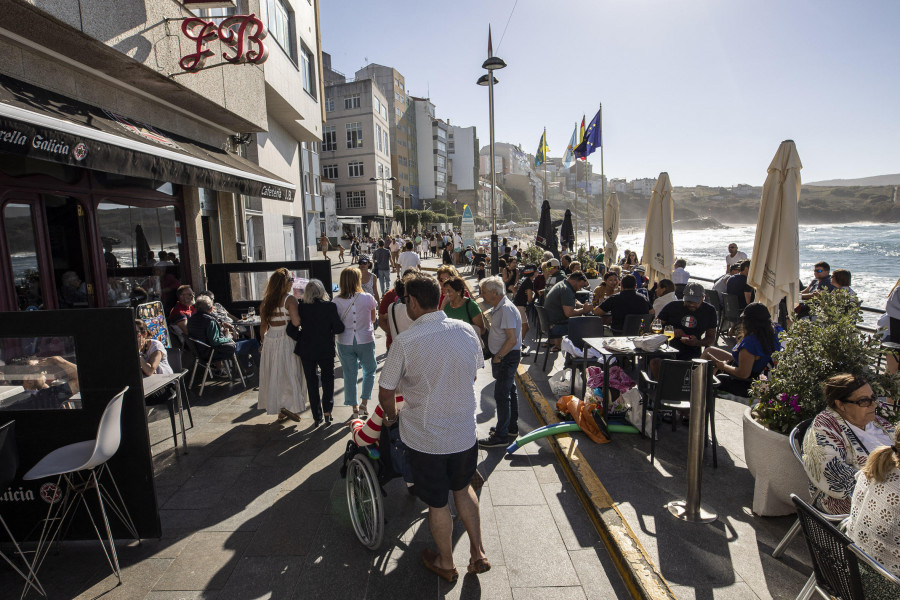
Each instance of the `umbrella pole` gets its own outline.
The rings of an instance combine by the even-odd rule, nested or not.
[[[588,182],[586,172],[586,157],[584,161],[584,166],[583,170],[585,178],[585,187],[586,191],[585,195],[586,205],[587,238],[588,242],[588,248],[591,244],[590,213],[590,196],[588,188]],[[577,167],[576,169],[576,191],[577,189]],[[601,150],[602,153],[602,147]]]

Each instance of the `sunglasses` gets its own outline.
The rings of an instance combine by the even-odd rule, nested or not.
[[[874,396],[863,398],[854,401],[850,400],[842,400],[840,401],[846,404],[854,404],[859,406],[862,408],[866,408],[871,406],[879,401],[878,397]]]
[[[817,273],[822,273],[827,272],[823,269],[815,269],[814,272]]]

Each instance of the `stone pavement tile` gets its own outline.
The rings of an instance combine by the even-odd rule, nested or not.
[[[322,519],[322,525],[314,536],[305,541],[309,549],[303,560],[304,566],[293,594],[290,598],[297,600],[345,600],[349,597],[348,590],[353,590],[359,598],[365,598],[372,564],[383,559],[381,554],[372,552],[361,545],[353,532],[348,515],[342,520],[332,514]]]
[[[769,597],[763,590],[763,595],[757,594],[757,590],[749,586],[744,582],[736,582],[729,585],[720,587],[713,587],[700,585],[692,586],[686,586],[669,584],[670,588],[678,600],[695,600],[701,598],[711,600],[758,600]]]
[[[482,542],[488,559],[493,567],[506,565],[495,514],[488,487],[486,486],[480,491],[479,504],[479,510],[481,521]],[[457,565],[467,565],[470,558],[469,539],[462,521],[457,517],[454,522],[453,542],[454,546],[454,560]],[[424,526],[427,530],[427,521]]]
[[[77,596],[75,600],[91,600],[101,597],[105,600],[130,600],[134,598],[141,598],[151,591],[155,583],[172,563],[174,559],[144,559],[135,564],[125,565],[120,562],[122,582],[121,586],[116,576],[110,570],[108,575]]]
[[[153,589],[158,591],[175,590],[195,590],[220,589],[224,586],[247,546],[253,534],[249,532],[201,532],[194,535],[187,546],[158,581]]]
[[[219,595],[217,591],[203,590],[205,591],[152,591],[145,596],[143,600],[215,600]]]
[[[301,558],[294,556],[244,556],[238,562],[227,583],[218,595],[218,600],[241,600],[263,598],[288,598],[297,586],[302,568]]]
[[[52,549],[37,573],[38,578],[51,600],[69,600],[88,587],[105,578],[112,572],[99,546],[98,540],[91,542],[74,542],[61,544],[59,553]],[[4,599],[18,597],[24,586],[24,581],[3,562],[0,572],[0,596]],[[27,598],[41,598],[32,591]],[[16,561],[18,566],[22,568],[21,561]]]
[[[536,587],[551,581],[560,586],[578,586],[579,581],[551,513],[546,505],[540,506],[499,506],[494,509],[507,569],[512,587]]]
[[[252,498],[248,498],[249,494],[242,494],[241,497],[226,496],[210,510],[210,518],[211,524],[205,528],[205,531],[257,531],[264,519],[262,515],[272,507],[279,494],[278,489],[259,490]],[[247,488],[254,491],[258,491],[253,488]]]
[[[543,493],[564,542],[569,551],[592,547],[598,538],[598,534],[594,525],[586,513],[584,506],[571,484],[557,481],[559,482],[540,485]]]
[[[497,470],[490,474],[490,493],[493,506],[520,505],[542,505],[547,503],[532,469],[526,470],[509,470],[505,471]]]
[[[260,523],[254,536],[246,551],[246,556],[301,556],[307,554],[310,548],[308,542],[313,539],[323,520],[323,516],[329,503],[329,493],[320,491],[309,492],[300,489],[288,492],[284,491],[279,493],[271,507],[259,516]]]
[[[602,542],[596,541],[593,548],[588,548],[568,552],[577,573],[587,600],[610,600],[628,598],[630,595],[627,589]]]
[[[120,544],[116,544],[120,563],[128,564],[147,559],[175,559],[186,547],[195,531],[190,529],[182,530],[165,530],[161,538],[154,538],[142,539],[140,544],[133,543],[124,547]]]
[[[506,453],[505,448],[498,448],[483,449],[484,455],[479,464],[483,473],[490,473],[496,471],[525,470],[531,469],[531,464],[528,454],[520,450],[510,455]]]
[[[513,596],[510,587],[506,566],[498,566],[493,564],[490,571],[477,575],[466,574],[464,570],[460,568],[460,579],[452,586],[444,582],[439,582],[439,593],[438,597],[447,600],[512,600]]]
[[[423,542],[412,544],[407,551],[400,553],[392,553],[390,559],[376,561],[370,573],[367,583],[365,597],[374,599],[389,598],[393,600],[418,600],[437,597],[440,578],[426,569],[421,560],[421,553],[425,546]]]
[[[212,524],[213,516],[209,510],[201,509],[178,509],[174,510],[162,509],[159,512],[163,535],[171,535],[173,531],[184,530],[198,531]]]
[[[565,587],[542,587],[522,588],[512,587],[513,600],[585,600],[586,596],[582,588],[578,587],[567,586]]]

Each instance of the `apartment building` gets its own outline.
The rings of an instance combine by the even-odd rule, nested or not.
[[[447,199],[448,172],[448,124],[435,116],[435,106],[429,99],[412,97],[416,127],[419,200]]]
[[[388,178],[392,177],[389,102],[375,81],[369,78],[340,82],[338,78],[330,76],[332,83],[325,88],[325,107],[326,121],[319,159],[323,178],[335,184],[335,206],[338,216],[357,216],[365,222],[374,220],[385,226],[393,216],[393,203],[394,191]]]
[[[406,92],[404,76],[394,68],[372,63],[357,71],[355,75],[356,80],[373,78],[387,99],[391,125],[390,133],[391,143],[391,165],[396,181],[392,182],[396,203],[415,208],[419,207],[416,131],[415,113],[411,108],[411,101]]]

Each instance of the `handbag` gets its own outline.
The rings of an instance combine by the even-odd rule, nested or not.
[[[480,335],[482,347],[483,357],[486,361],[491,359],[493,355],[489,349],[488,338],[490,326],[487,320],[486,314],[482,312],[482,316],[485,321],[485,331]],[[466,312],[471,326],[472,322],[472,316],[469,310],[469,303],[474,301],[467,297],[466,306]]]

